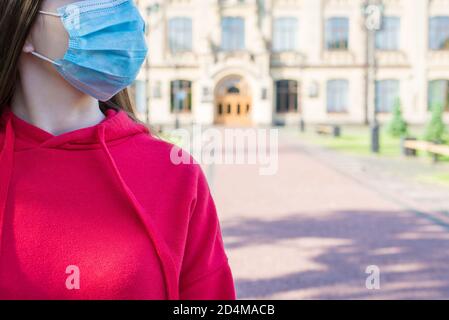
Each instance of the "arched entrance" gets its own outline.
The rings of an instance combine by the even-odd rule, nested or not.
[[[216,124],[239,126],[246,126],[251,124],[252,101],[249,87],[242,77],[238,76],[229,76],[220,81],[217,86],[215,92],[215,120]]]

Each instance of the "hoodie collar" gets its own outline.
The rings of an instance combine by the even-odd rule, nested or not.
[[[96,149],[101,148],[100,142],[98,136],[98,130],[104,127],[104,136],[105,142],[109,144],[121,141],[137,134],[145,133],[149,133],[148,128],[130,118],[127,113],[121,110],[107,109],[105,113],[105,119],[100,123],[96,125],[72,131],[59,135],[54,135],[36,126],[29,123],[15,115],[8,107],[3,114],[1,123],[6,123],[10,122],[15,136],[15,151],[19,151],[39,147],[58,149]]]

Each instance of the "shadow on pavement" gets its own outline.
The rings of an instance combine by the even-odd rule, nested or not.
[[[449,299],[449,233],[446,228],[409,212],[363,211],[349,211],[319,212],[315,214],[294,213],[271,220],[253,219],[235,219],[222,226],[227,249],[230,254],[233,267],[240,268],[236,282],[238,295],[240,299],[397,299],[404,298]],[[366,275],[365,270],[368,265],[378,265],[381,273],[381,290],[368,290],[365,286]]]

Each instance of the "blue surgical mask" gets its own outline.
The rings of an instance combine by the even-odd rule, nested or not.
[[[69,36],[68,50],[63,58],[55,61],[36,52],[32,54],[53,64],[59,73],[70,83],[79,90],[96,98],[101,101],[107,101],[134,82],[145,59],[148,51],[145,38],[145,23],[138,10],[132,0],[88,0],[74,3],[58,9],[56,13],[40,11],[41,14],[60,18]]]

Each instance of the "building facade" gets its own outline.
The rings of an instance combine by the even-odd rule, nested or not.
[[[376,66],[375,81],[368,81],[367,34],[365,26],[364,0],[136,0],[147,22],[149,58],[134,86],[137,105],[142,117],[155,124],[191,123],[237,125],[297,124],[302,119],[307,123],[332,123],[361,124],[369,122],[375,110],[380,121],[387,121],[395,104],[400,103],[405,118],[409,123],[422,124],[429,119],[431,106],[440,104],[449,112],[449,0],[383,0],[382,29],[375,34],[375,48]],[[370,87],[371,82],[376,101],[370,104],[366,97]]]

